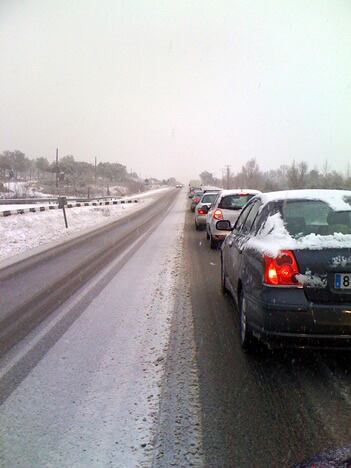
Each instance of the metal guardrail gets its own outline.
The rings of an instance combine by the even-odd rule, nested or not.
[[[0,199],[0,208],[2,204],[3,205],[30,204],[53,202],[54,203],[58,203],[58,197],[42,197],[38,198],[18,198]],[[83,197],[67,197],[68,201],[85,202],[104,200],[118,200],[124,197],[121,196],[103,196],[99,197],[89,197],[91,198]]]
[[[95,199],[94,201],[88,202],[87,201],[83,202],[70,203],[70,200],[67,200],[66,208],[71,208],[87,206],[106,206],[111,205],[124,204],[139,203],[139,200],[131,198],[129,199],[115,199],[103,201],[98,201],[101,199]],[[24,208],[19,209],[9,210],[0,211],[0,217],[5,217],[13,215],[17,215],[32,212],[32,213],[59,209],[58,201],[56,204],[48,205],[44,205],[36,207]]]

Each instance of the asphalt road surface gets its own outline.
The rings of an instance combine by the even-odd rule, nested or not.
[[[153,458],[154,440],[158,425],[158,410],[168,346],[169,331],[175,305],[175,290],[180,271],[179,257],[184,226],[185,199],[174,194],[153,205],[159,215],[151,218],[147,209],[147,228],[141,229],[135,240],[131,235],[127,244],[118,249],[108,249],[109,261],[68,299],[61,304],[0,359],[0,467],[20,466],[24,468],[59,467],[133,467],[150,466]],[[118,231],[115,225],[110,236],[118,236]]]
[[[173,201],[177,192],[167,192],[158,194],[156,201],[125,217],[103,226],[93,231],[89,231],[82,236],[52,247],[14,264],[0,269],[0,355],[2,355],[69,297],[81,286],[92,277],[113,258],[128,247],[128,245],[162,220]]]
[[[326,449],[344,446],[351,442],[351,353],[338,353],[306,351],[267,351],[257,357],[246,355],[240,349],[238,315],[232,300],[220,292],[220,253],[210,249],[204,232],[194,231],[193,218],[189,211],[186,215],[184,246],[187,274],[189,282],[194,323],[200,391],[203,439],[202,445],[205,452],[205,465],[212,467],[279,467],[290,466]]]
[[[77,291],[0,359],[0,466],[39,467],[43,466],[146,467],[193,466],[204,467],[288,467],[326,450],[348,445],[351,440],[351,353],[304,351],[265,351],[259,356],[248,356],[240,350],[237,313],[230,297],[221,295],[219,251],[210,250],[204,232],[196,232],[185,195],[182,191],[174,202],[164,200],[168,209],[156,217],[147,217],[147,223],[135,238],[113,250],[105,267],[77,283]]]

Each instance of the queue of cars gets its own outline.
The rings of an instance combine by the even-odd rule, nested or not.
[[[220,246],[221,274],[221,289],[232,296],[239,314],[241,347],[247,351],[258,351],[258,341],[271,347],[306,347],[351,349],[351,191],[339,190],[291,190],[279,192],[263,193],[252,190],[223,190],[212,194],[213,201],[208,204],[210,192],[204,194],[195,209],[195,227],[203,226],[212,249]]]

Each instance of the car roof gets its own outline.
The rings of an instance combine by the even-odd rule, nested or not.
[[[252,189],[248,189],[242,188],[244,189],[226,189],[221,191],[221,196],[230,195],[241,194],[245,194],[256,195],[261,194],[261,192],[257,190]]]
[[[202,190],[207,191],[213,190],[214,191],[221,191],[222,189],[222,188],[214,186],[201,186]]]
[[[218,195],[218,191],[206,191],[203,195],[203,196],[210,195]]]
[[[275,201],[294,200],[316,200],[325,202],[333,209],[337,211],[351,211],[351,191],[345,190],[315,189],[302,189],[300,190],[291,190],[261,193],[260,198],[264,204]]]

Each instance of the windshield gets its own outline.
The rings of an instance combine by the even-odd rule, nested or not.
[[[301,237],[309,234],[328,235],[332,235],[336,233],[347,234],[351,234],[351,211],[334,211],[327,203],[316,200],[302,200],[290,201],[283,202],[282,212],[285,225],[289,233],[294,237]]]
[[[222,198],[218,206],[218,208],[226,209],[231,210],[241,210],[245,204],[255,195],[249,194],[233,194],[231,195],[227,195]]]
[[[207,194],[203,196],[201,200],[201,203],[213,203],[213,202],[217,196],[217,194]]]

